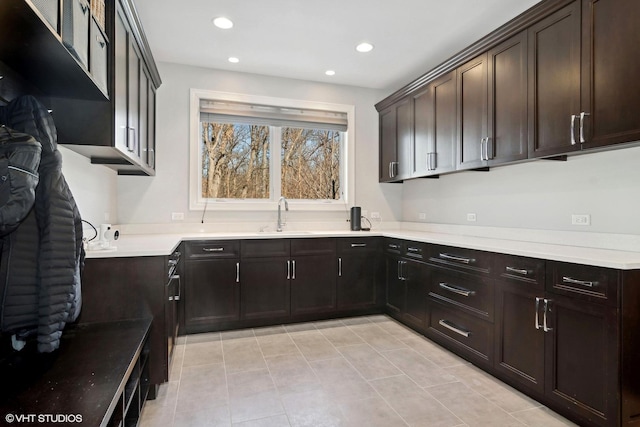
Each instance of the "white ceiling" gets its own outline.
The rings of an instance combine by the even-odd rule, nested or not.
[[[214,0],[134,0],[155,60],[219,69],[387,90],[391,92],[403,86],[535,4],[538,0]],[[226,16],[235,23],[231,30],[219,30],[210,22],[216,16]],[[365,54],[356,52],[355,45],[366,40],[376,46],[372,52]],[[240,62],[234,65],[226,60],[231,56],[239,57]],[[324,74],[329,68],[337,73],[331,77]]]

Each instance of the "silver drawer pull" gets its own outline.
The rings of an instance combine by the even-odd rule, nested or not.
[[[470,333],[472,332],[463,330],[458,327],[455,326],[450,322],[446,320],[442,319],[437,323],[442,326],[458,334],[467,338],[472,334]]]
[[[399,249],[400,247],[399,245],[393,244],[389,244],[388,247],[392,249]]]
[[[466,264],[474,263],[476,259],[470,258],[466,258],[448,254],[444,253],[439,253],[439,257],[443,259],[450,260],[463,263]]]
[[[529,270],[519,269],[512,267],[508,266],[504,269],[508,272],[514,273],[526,276],[533,272]]]
[[[366,247],[367,245],[366,243],[356,244],[357,243],[353,243],[352,242],[351,247],[354,248]]]
[[[562,279],[563,283],[571,284],[575,284],[588,287],[593,287],[598,286],[599,283],[596,281],[584,281],[565,276],[564,275]]]
[[[465,297],[474,296],[475,296],[476,292],[474,291],[450,285],[444,282],[440,282],[442,283],[439,283],[440,288],[461,295]]]
[[[420,253],[422,252],[421,249],[413,247],[410,247],[406,249],[408,250],[406,251],[416,253]]]
[[[224,248],[223,247],[220,247],[216,248],[203,248],[201,249],[205,252],[223,252],[224,250]]]

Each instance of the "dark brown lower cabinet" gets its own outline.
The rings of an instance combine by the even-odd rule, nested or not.
[[[292,257],[290,281],[291,293],[291,315],[329,312],[336,310],[336,264],[335,251],[325,255],[299,256]]]
[[[337,310],[344,310],[372,309],[380,306],[381,302],[382,278],[382,269],[380,248],[381,238],[364,238],[354,239],[339,239],[337,244],[338,256],[337,301]]]
[[[240,268],[241,286],[241,319],[246,320],[276,318],[290,316],[290,290],[291,260],[287,257],[269,257],[267,258],[249,258],[243,259]]]
[[[399,257],[388,255],[385,257],[386,269],[386,301],[385,305],[388,313],[399,319],[404,311],[406,288],[406,284],[402,277],[402,269],[404,261]]]
[[[548,331],[545,336],[545,396],[563,407],[569,407],[572,411],[595,425],[615,425],[619,418],[619,357],[617,308],[602,304],[596,304],[569,297],[548,293],[547,300]]]
[[[387,273],[386,306],[388,313],[400,320],[410,325],[421,332],[426,328],[427,306],[426,300],[427,296],[428,280],[427,276],[428,272],[426,264],[413,260],[402,257],[387,255],[386,259]]]
[[[201,332],[208,330],[220,322],[240,320],[240,312],[239,259],[208,259],[186,260],[185,265],[185,278],[183,302],[184,306],[184,320],[187,333]]]
[[[495,368],[499,373],[520,384],[542,394],[544,390],[544,369],[545,365],[544,354],[545,334],[540,325],[541,317],[536,315],[536,307],[539,308],[545,291],[529,284],[521,283],[498,282],[496,291]]]

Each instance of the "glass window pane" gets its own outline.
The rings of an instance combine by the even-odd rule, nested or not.
[[[331,199],[336,200],[341,198],[340,177],[340,161],[341,133],[337,131],[316,129],[281,127],[282,143],[281,154],[282,158],[281,179],[282,195],[291,199]]]
[[[270,198],[269,189],[270,178],[269,163],[269,127],[237,123],[233,124],[221,123],[201,122],[201,163],[202,198],[258,199],[266,199]]]

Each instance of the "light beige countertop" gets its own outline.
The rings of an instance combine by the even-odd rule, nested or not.
[[[182,241],[195,240],[263,239],[280,238],[362,237],[373,236],[381,236],[493,252],[521,256],[627,270],[640,269],[640,245],[636,251],[606,248],[609,240],[615,240],[616,235],[600,237],[600,241],[592,236],[574,235],[561,232],[535,231],[529,230],[493,231],[499,238],[477,235],[461,234],[467,230],[448,227],[403,227],[396,229],[367,231],[329,230],[312,231],[256,232],[233,231],[223,232],[197,232],[189,231],[164,234],[125,234],[112,244],[116,246],[115,250],[99,251],[87,251],[87,258],[133,257],[144,256],[163,256],[171,254]],[[532,235],[546,234],[552,243],[547,242],[533,241]],[[622,248],[634,247],[636,243],[636,236],[629,236]],[[603,247],[592,247],[583,245],[597,245],[601,241]]]

